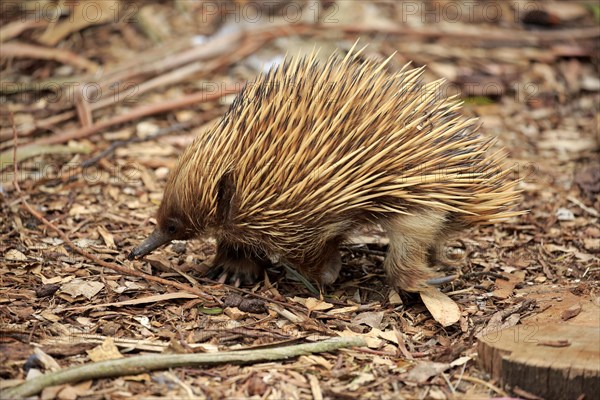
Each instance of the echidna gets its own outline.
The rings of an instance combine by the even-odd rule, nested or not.
[[[128,256],[131,260],[171,241],[211,235],[218,241],[215,263],[234,277],[246,281],[260,277],[266,260],[279,259],[323,285],[334,283],[341,268],[341,259],[338,247],[352,231],[365,224],[380,224],[389,235],[389,248],[384,267],[391,284],[406,291],[419,291],[432,276],[429,268],[448,234],[478,223],[492,223],[517,214],[507,209],[516,198],[515,181],[507,179],[508,170],[503,170],[500,155],[490,154],[491,140],[483,140],[477,132],[476,121],[459,115],[460,101],[440,95],[440,81],[424,84],[421,78],[423,68],[390,73],[386,66],[389,61],[359,60],[360,51],[351,50],[344,59],[332,55],[326,62],[319,62],[314,53],[304,58],[289,58],[245,87],[219,122],[199,137],[184,151],[169,178],[157,216],[158,225],[152,234]]]

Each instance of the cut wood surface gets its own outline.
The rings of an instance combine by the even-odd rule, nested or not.
[[[503,330],[485,334],[480,339],[478,350],[480,364],[496,379],[500,380],[503,384],[513,387],[517,386],[546,399],[575,399],[585,393],[585,399],[596,399],[600,389],[600,330],[598,326],[585,326],[552,324],[548,325],[529,324],[527,325],[517,325]]]

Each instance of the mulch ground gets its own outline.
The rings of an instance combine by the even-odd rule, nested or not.
[[[0,216],[0,376],[8,387],[29,376],[103,359],[149,353],[185,353],[267,348],[354,334],[368,339],[368,346],[259,364],[184,368],[48,387],[40,394],[43,399],[195,398],[444,398],[536,397],[521,388],[502,387],[477,364],[477,335],[516,324],[567,323],[598,326],[600,263],[600,158],[598,153],[600,117],[599,42],[597,8],[562,1],[546,8],[536,2],[538,13],[530,15],[515,2],[495,3],[500,15],[482,15],[476,6],[471,18],[451,18],[442,12],[449,2],[438,2],[440,19],[425,15],[424,3],[413,2],[421,13],[409,12],[398,3],[322,2],[320,25],[307,20],[293,21],[284,0],[278,8],[263,8],[260,21],[237,18],[249,2],[229,2],[235,11],[215,13],[205,2],[95,2],[105,11],[120,5],[119,19],[87,20],[75,28],[81,8],[70,9],[72,25],[53,25],[44,17],[21,20],[26,4],[14,3],[2,17],[4,34],[1,45]],[[174,243],[141,260],[127,261],[127,253],[151,231],[168,173],[183,148],[225,112],[241,84],[284,56],[321,47],[321,54],[348,50],[357,38],[369,45],[364,56],[384,59],[397,50],[389,68],[398,69],[411,59],[415,66],[428,65],[425,80],[448,79],[448,93],[462,93],[465,115],[480,117],[482,136],[495,136],[508,153],[514,179],[521,179],[522,200],[516,207],[530,212],[501,224],[471,229],[448,243],[445,266],[438,272],[459,277],[441,288],[462,310],[458,323],[445,327],[435,320],[417,295],[399,295],[386,285],[382,264],[387,240],[372,228],[360,232],[343,248],[343,268],[339,280],[320,297],[283,267],[270,270],[264,282],[240,289],[205,279],[215,248],[210,238]],[[18,187],[14,185],[11,113],[18,133]],[[125,273],[129,268],[181,284],[176,287]],[[28,210],[25,203],[71,240],[71,244]],[[181,289],[181,285],[196,287],[195,296]],[[74,250],[73,245],[96,257],[91,259]],[[56,50],[51,58],[43,51]]]

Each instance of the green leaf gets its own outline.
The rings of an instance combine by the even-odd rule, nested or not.
[[[219,307],[212,308],[200,307],[197,309],[204,314],[211,315],[217,315],[223,313],[223,309]]]

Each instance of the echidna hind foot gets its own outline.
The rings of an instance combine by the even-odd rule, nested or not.
[[[341,255],[339,249],[339,245],[337,241],[333,241],[328,243],[321,256],[319,262],[319,275],[317,279],[321,286],[330,285],[336,281],[339,275],[342,265]]]
[[[217,252],[214,260],[213,267],[207,276],[212,279],[216,279],[223,283],[230,283],[236,286],[253,284],[262,279],[264,270],[268,264],[268,260],[255,252],[247,248],[222,242],[219,242],[217,246]]]
[[[443,234],[446,216],[442,211],[427,211],[415,212],[411,215],[400,215],[382,222],[387,232],[389,240],[389,246],[388,253],[384,262],[384,268],[391,285],[406,292],[418,292],[430,285],[426,282],[434,276],[429,267],[430,249],[438,246],[438,241]]]

